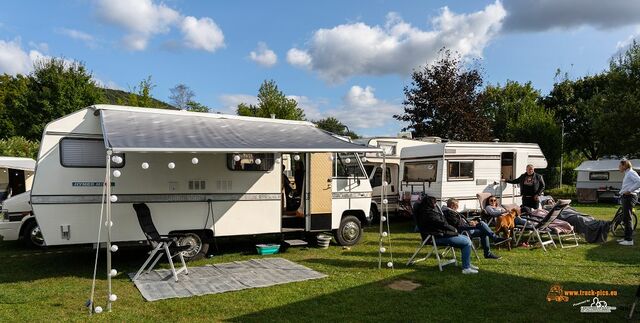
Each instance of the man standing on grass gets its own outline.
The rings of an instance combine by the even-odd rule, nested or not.
[[[623,211],[623,222],[625,231],[624,232],[625,235],[623,239],[618,240],[618,244],[626,246],[633,246],[634,244],[632,237],[633,230],[631,221],[633,208],[638,201],[638,193],[640,193],[640,177],[635,170],[633,170],[631,162],[628,160],[620,160],[619,169],[624,175],[620,192]]]
[[[535,173],[534,166],[530,164],[526,166],[526,172],[516,179],[510,180],[506,180],[507,183],[514,184],[519,184],[522,197],[522,205],[534,209],[538,209],[540,205],[540,196],[543,192],[545,188],[545,183],[542,175]]]

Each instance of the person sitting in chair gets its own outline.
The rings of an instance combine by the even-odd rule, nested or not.
[[[506,215],[507,215],[514,210],[507,210],[498,204],[498,200],[495,196],[491,195],[491,196],[487,198],[487,204],[484,209],[486,213],[490,216],[495,218]],[[516,216],[514,220],[516,225],[525,225],[526,221],[519,216]]]
[[[458,200],[451,198],[447,200],[447,205],[442,208],[443,212],[449,224],[457,228],[458,233],[467,232],[471,238],[479,237],[483,248],[485,259],[500,259],[501,257],[494,254],[490,251],[490,247],[489,238],[496,244],[500,244],[511,240],[511,238],[504,238],[496,235],[485,222],[478,220],[471,220],[467,221],[457,210],[459,206]]]
[[[436,203],[436,199],[425,195],[421,202],[416,205],[416,209],[414,213],[416,217],[416,223],[423,239],[430,235],[435,239],[436,244],[442,246],[449,246],[461,249],[462,269],[463,274],[478,274],[478,267],[471,264],[471,250],[472,242],[467,236],[459,234],[456,228],[450,225],[447,221],[441,209]]]

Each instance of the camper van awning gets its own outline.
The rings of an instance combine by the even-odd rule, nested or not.
[[[36,161],[30,158],[14,157],[8,157],[0,156],[0,168],[6,168],[24,170],[29,171],[33,171],[35,168]]]
[[[588,160],[581,163],[575,170],[578,171],[611,171],[618,170],[618,166],[621,160],[618,159],[605,159],[601,160]],[[634,159],[630,161],[635,169],[640,165],[640,160],[636,159]]]
[[[355,144],[319,129],[309,122],[292,122],[281,120],[239,117],[210,114],[169,111],[149,111],[152,109],[141,109],[137,112],[133,109],[99,109],[106,148],[111,149],[115,152],[284,152],[355,152],[381,151],[377,148]]]

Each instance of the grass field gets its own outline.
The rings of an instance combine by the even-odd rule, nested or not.
[[[503,322],[572,321],[601,321],[624,322],[640,279],[640,246],[623,247],[616,244],[613,236],[604,244],[582,244],[577,248],[552,250],[546,253],[539,249],[496,250],[503,259],[474,261],[480,268],[479,275],[462,275],[459,267],[448,267],[440,273],[433,258],[408,268],[404,264],[419,242],[418,234],[411,233],[411,223],[399,221],[391,227],[393,255],[395,259],[395,270],[377,270],[377,234],[375,228],[368,228],[363,242],[347,250],[333,245],[328,250],[310,249],[293,249],[278,255],[329,275],[323,279],[191,298],[146,302],[128,278],[119,273],[114,282],[114,293],[119,295],[112,312],[93,316],[90,320],[127,321],[270,321],[287,322],[319,321],[326,322],[349,321],[398,321],[407,322],[426,321],[449,322],[470,321]],[[14,242],[0,242],[0,322],[23,321],[89,321],[84,304],[90,293],[93,256],[91,249],[84,247],[49,248],[43,251],[25,250]],[[589,298],[585,296],[572,297],[567,303],[547,302],[546,297],[551,284],[561,284],[565,290],[616,290],[619,296],[600,298],[619,308],[609,314],[581,314],[579,307],[571,305]],[[146,256],[143,250],[121,250],[114,256],[114,267],[123,272],[135,271]],[[248,244],[241,253],[237,247],[224,249],[221,255],[191,263],[192,266],[257,258]],[[578,209],[602,219],[611,219],[617,206],[593,206],[579,205]],[[410,280],[422,285],[414,291],[397,291],[386,286],[397,280]],[[98,285],[99,305],[104,305],[106,298],[106,281],[103,268]]]

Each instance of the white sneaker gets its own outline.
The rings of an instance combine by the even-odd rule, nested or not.
[[[476,270],[476,271],[479,270],[479,267],[476,266],[472,264],[470,264],[470,268]]]
[[[632,246],[634,245],[634,241],[632,240],[626,240],[619,242],[619,245],[628,246]]]
[[[467,268],[462,270],[462,274],[477,274],[478,272],[478,270],[471,268]]]
[[[626,240],[624,239],[617,239],[618,244],[620,242],[622,242]]]

